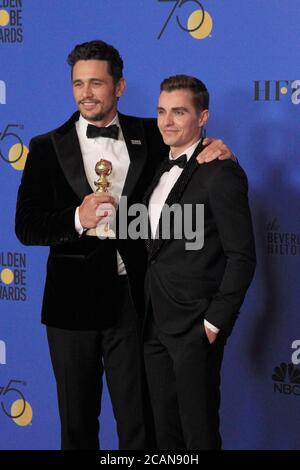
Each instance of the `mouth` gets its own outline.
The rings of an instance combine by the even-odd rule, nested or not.
[[[174,134],[178,132],[178,130],[172,129],[164,129],[163,132],[165,134],[170,134],[170,135]]]
[[[99,102],[86,101],[82,101],[81,100],[80,105],[84,107],[83,108],[87,110],[91,110],[95,108],[99,103]]]

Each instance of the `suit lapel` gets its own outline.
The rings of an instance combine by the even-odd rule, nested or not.
[[[54,131],[51,136],[57,156],[59,162],[66,179],[81,201],[84,197],[92,192],[91,188],[86,177],[84,166],[75,124],[79,117],[79,113],[77,112],[72,115],[71,119],[62,126]]]
[[[163,160],[159,166],[154,176],[152,181],[146,190],[143,199],[143,203],[148,206],[151,195],[158,184],[161,177],[164,172],[163,170],[164,166],[164,161],[166,160]]]
[[[86,177],[84,166],[75,124],[79,117],[79,113],[77,112],[72,115],[70,120],[52,133],[52,140],[63,172],[68,182],[80,199],[81,200],[88,194],[92,192],[91,188]],[[122,130],[129,155],[130,163],[122,194],[129,198],[142,172],[147,156],[147,150],[142,121],[141,119],[136,118],[119,113],[119,119]]]
[[[147,158],[147,145],[146,145],[143,127],[142,120],[138,118],[122,115],[124,114],[119,113],[119,119],[122,130],[129,155],[130,163],[123,189],[122,196],[126,196],[129,199],[140,177]]]
[[[169,194],[164,204],[170,207],[174,204],[179,203],[183,193],[191,178],[194,172],[195,172],[199,165],[196,159],[197,155],[203,150],[202,140],[201,140],[195,150],[193,154],[187,163],[183,171],[174,185]],[[167,240],[160,238],[155,238],[150,245],[150,251],[149,255],[151,259],[156,255],[163,245]],[[158,178],[155,177],[153,182],[156,185],[151,185],[152,189],[151,193],[148,196],[147,202],[149,203],[150,196],[152,192],[156,186],[160,178],[159,172],[157,172]],[[159,229],[161,226],[162,214],[161,213],[158,225]]]
[[[164,169],[164,160],[163,160],[158,168],[152,181],[145,192],[143,199],[143,203],[148,209],[151,195],[159,182],[159,181],[161,177],[164,172],[163,167]],[[155,241],[152,237],[151,226],[149,216],[148,219],[148,238],[145,239],[145,242],[148,252],[151,253],[153,245]]]

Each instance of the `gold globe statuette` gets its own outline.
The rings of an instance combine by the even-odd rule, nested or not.
[[[95,194],[101,196],[99,195],[109,194],[108,190],[110,183],[107,178],[112,172],[112,164],[109,160],[101,159],[95,164],[95,173],[99,176],[98,180],[94,182],[94,183],[97,188],[95,191]],[[102,224],[101,223],[95,228],[88,229],[86,233],[89,236],[97,236],[103,238],[115,238],[115,233],[110,227],[108,222]]]

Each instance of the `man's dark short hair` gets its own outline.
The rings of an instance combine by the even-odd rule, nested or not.
[[[161,82],[160,89],[161,93],[163,91],[169,92],[177,90],[191,90],[193,97],[193,103],[197,111],[201,111],[209,108],[209,93],[204,83],[200,80],[195,77],[186,75],[176,75],[165,79]]]
[[[80,44],[76,45],[75,47],[68,56],[67,60],[68,64],[72,67],[72,72],[74,66],[78,61],[83,60],[102,60],[108,62],[108,72],[113,78],[115,84],[122,78],[123,74],[123,61],[117,49],[101,40],[92,40],[94,41],[87,42]]]

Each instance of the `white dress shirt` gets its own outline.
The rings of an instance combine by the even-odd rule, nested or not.
[[[170,192],[184,169],[178,166],[174,165],[169,171],[163,173],[157,185],[153,191],[149,201],[149,215],[152,238],[155,238],[156,233],[161,213],[166,200]],[[187,156],[187,161],[190,159],[194,152],[200,141],[199,139],[197,142],[188,148],[174,159],[178,158],[184,154]],[[205,325],[211,330],[216,333],[220,330],[206,320],[204,320]],[[173,159],[170,151],[169,158]]]
[[[129,166],[130,160],[127,148],[117,114],[114,118],[107,126],[115,124],[119,127],[119,135],[118,140],[104,137],[90,138],[86,138],[86,130],[89,123],[81,114],[76,124],[76,128],[82,155],[84,167],[87,179],[93,191],[96,189],[94,182],[97,178],[95,171],[95,165],[101,158],[112,162],[112,172],[109,178],[110,186],[109,191],[118,202],[120,199],[123,189]],[[79,207],[77,207],[75,214],[75,228],[80,236],[84,230],[80,222],[79,215]],[[118,273],[121,275],[126,274],[124,263],[118,251],[117,253]]]

